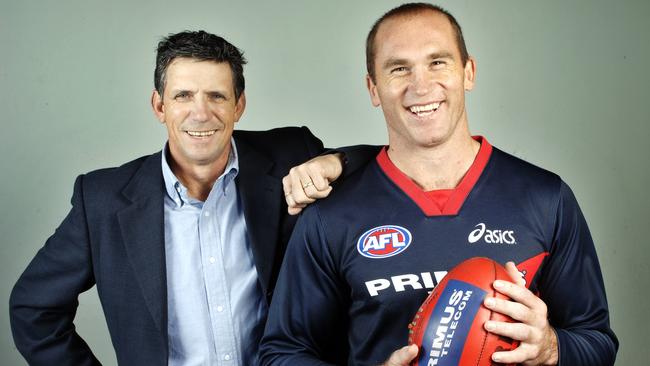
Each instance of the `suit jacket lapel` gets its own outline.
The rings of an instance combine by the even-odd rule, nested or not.
[[[160,152],[147,158],[122,193],[133,203],[118,213],[118,219],[127,254],[153,320],[166,339],[167,335],[167,303],[165,249],[164,234],[164,208],[163,203],[165,193],[161,167],[161,157]]]
[[[278,250],[279,221],[282,216],[282,209],[281,200],[283,196],[282,191],[281,178],[271,175],[270,171],[274,164],[273,162],[243,141],[236,139],[237,148],[239,156],[239,173],[236,181],[244,212],[249,240],[260,283],[265,294],[269,295],[270,284]]]

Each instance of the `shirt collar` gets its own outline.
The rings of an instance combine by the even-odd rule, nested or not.
[[[161,162],[162,172],[166,191],[168,196],[175,202],[178,207],[182,206],[187,199],[187,190],[177,178],[169,166],[167,159],[167,155],[169,152],[168,142],[166,142],[163,148]],[[239,170],[239,164],[238,153],[234,139],[231,136],[231,148],[227,163],[223,173],[215,182],[214,189],[219,186],[225,196],[227,187],[233,182],[237,175]],[[219,180],[223,180],[221,185],[217,184]]]

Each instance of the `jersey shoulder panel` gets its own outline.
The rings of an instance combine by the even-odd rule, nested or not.
[[[503,174],[502,178],[514,183],[526,185],[541,191],[539,193],[545,192],[557,194],[560,188],[561,181],[560,177],[556,174],[494,147],[493,148],[493,153],[491,157],[491,162],[487,166],[498,170],[499,174]]]

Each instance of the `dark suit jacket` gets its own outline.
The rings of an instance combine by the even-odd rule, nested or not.
[[[12,332],[18,349],[30,364],[53,365],[88,365],[98,363],[88,346],[76,332],[73,323],[78,303],[78,294],[96,285],[119,364],[128,365],[162,365],[167,363],[167,306],[163,200],[165,195],[160,152],[130,162],[120,167],[95,171],[77,178],[72,199],[72,209],[60,226],[34,258],[14,287],[10,301]],[[235,131],[240,170],[235,182],[242,202],[255,264],[266,299],[270,300],[284,251],[295,222],[295,217],[287,215],[281,180],[290,168],[321,152],[323,147],[321,142],[305,127],[277,129],[263,132]]]

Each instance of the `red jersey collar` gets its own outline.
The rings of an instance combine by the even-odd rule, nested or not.
[[[377,162],[382,171],[408,196],[414,201],[427,216],[453,215],[457,215],[465,200],[478,180],[489,160],[492,150],[492,146],[483,136],[473,136],[473,138],[481,144],[479,151],[469,169],[456,188],[454,188],[445,206],[441,210],[435,202],[414,182],[394,165],[387,154],[387,147],[384,147],[376,157]]]

